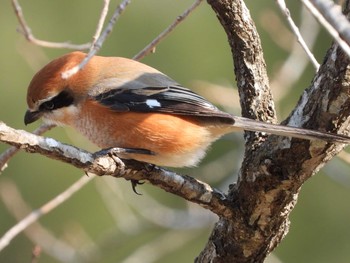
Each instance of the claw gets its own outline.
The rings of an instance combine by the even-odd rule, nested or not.
[[[94,153],[95,158],[96,157],[108,155],[109,156],[118,164],[120,164],[124,165],[124,163],[120,160],[118,155],[129,154],[138,154],[151,155],[155,155],[155,153],[151,151],[146,149],[134,148],[123,148],[113,147],[111,148],[103,149],[99,151]],[[137,186],[145,183],[140,181],[131,179],[131,183],[133,192],[138,195],[143,195],[139,193],[138,193],[136,189]],[[145,162],[145,167],[146,171],[151,172],[156,166],[152,164],[146,164]]]
[[[144,182],[139,182],[141,181],[131,179],[131,183],[133,192],[138,195],[142,195],[143,194],[138,193],[136,189],[137,186],[140,185],[144,184]]]

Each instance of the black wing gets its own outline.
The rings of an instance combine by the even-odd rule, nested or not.
[[[188,89],[180,86],[171,86],[169,87],[145,87],[137,89],[133,89],[119,88],[110,90],[93,97],[98,102],[116,111],[121,112],[133,111],[136,112],[158,112],[175,114],[180,115],[207,117],[217,117],[227,122],[233,122],[231,115],[221,111],[216,107],[202,97]]]

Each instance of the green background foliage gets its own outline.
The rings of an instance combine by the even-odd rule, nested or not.
[[[130,184],[121,179],[97,178],[68,201],[40,219],[39,223],[57,238],[63,240],[83,256],[81,262],[191,262],[204,246],[216,219],[210,212],[146,184],[139,187],[142,196],[135,195],[131,190]],[[270,262],[329,262],[350,262],[350,228],[348,223],[350,218],[349,167],[336,157],[319,173],[306,183],[301,192],[298,203],[291,216],[291,228],[288,235],[270,258]],[[141,61],[162,71],[184,85],[195,90],[233,114],[240,114],[234,79],[231,55],[226,36],[210,7],[205,2],[156,49],[156,53],[148,56]],[[0,33],[2,37],[0,51],[0,120],[15,128],[33,130],[38,124],[24,127],[23,116],[26,109],[26,88],[33,74],[50,60],[69,51],[60,49],[41,48],[29,43],[16,30],[18,23],[9,1],[0,0]],[[84,174],[80,171],[67,165],[36,154],[29,154],[21,152],[10,161],[9,166],[0,177],[0,237],[17,222],[8,207],[17,205],[11,186],[15,185],[26,203],[33,209],[39,207],[65,189]],[[102,5],[102,1],[53,1],[21,1],[25,17],[35,36],[41,39],[60,42],[69,40],[74,43],[86,43],[92,38]],[[157,0],[139,1],[134,0],[120,19],[100,51],[100,55],[132,57],[163,30],[190,5],[192,1]],[[275,80],[279,69],[289,54],[294,41],[274,1],[246,0],[248,7],[260,33],[270,79]],[[232,134],[215,143],[204,162],[197,168],[178,170],[199,178],[226,192],[238,172],[244,145],[242,134]],[[287,93],[276,104],[280,119],[285,118],[296,103],[301,93],[311,82],[314,71],[309,64],[299,79],[290,89],[284,91],[284,86],[275,86],[273,92],[278,94],[282,91]],[[24,234],[20,234],[0,254],[0,262],[30,262],[31,252],[35,244]],[[97,149],[70,129],[57,128],[45,134],[58,140],[76,145],[92,151]],[[319,34],[313,51],[320,63],[332,41],[322,29]],[[288,1],[291,11],[298,24],[300,19],[300,1]],[[57,258],[43,251],[38,262],[52,263],[61,262]],[[7,149],[6,145],[0,143],[0,153]],[[114,9],[116,2],[112,1],[110,10]],[[39,234],[38,230],[32,228],[32,232]],[[24,215],[28,214],[24,209],[20,209]],[[229,95],[229,104],[224,102]],[[11,202],[5,205],[5,198]],[[80,262],[76,259],[69,262]]]

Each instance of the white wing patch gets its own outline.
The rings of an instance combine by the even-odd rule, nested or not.
[[[149,99],[145,101],[147,102],[146,103],[149,108],[160,107],[161,107],[161,104],[158,100],[154,99]]]

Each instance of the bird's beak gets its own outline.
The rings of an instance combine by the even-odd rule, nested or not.
[[[24,121],[25,125],[32,123],[39,119],[42,115],[42,112],[37,111],[33,111],[27,110],[24,117]]]

